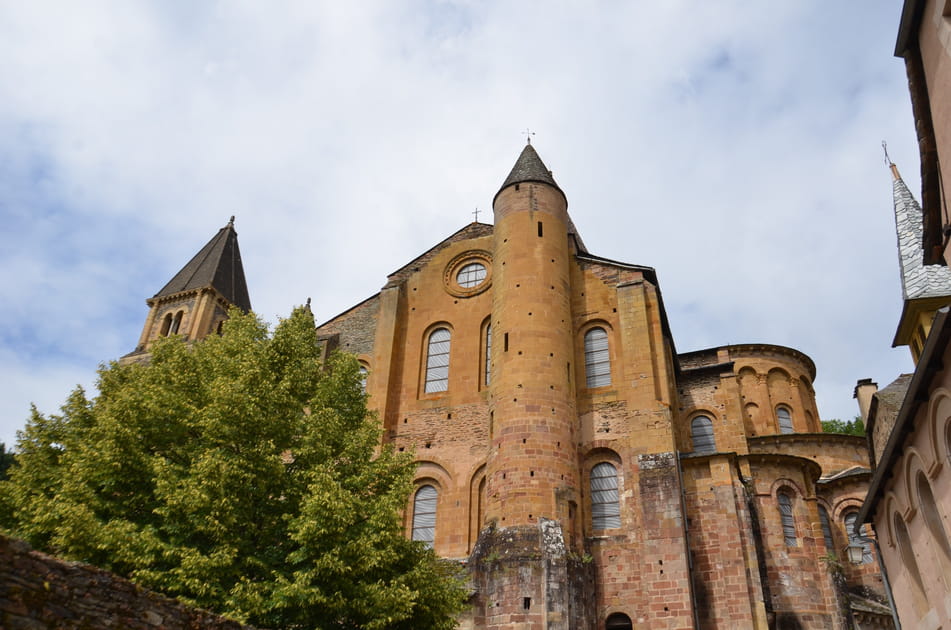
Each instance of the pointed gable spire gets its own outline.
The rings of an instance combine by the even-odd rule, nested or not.
[[[951,296],[951,268],[940,265],[925,265],[923,254],[923,216],[922,209],[901,177],[895,163],[888,162],[893,178],[893,195],[903,294],[905,300]]]
[[[186,291],[209,287],[213,288],[226,300],[246,312],[251,310],[251,306],[237,239],[237,234],[234,228],[234,216],[221,230],[153,297],[158,298]]]
[[[551,173],[542,161],[533,146],[529,143],[525,147],[521,153],[508,177],[503,184],[502,188],[512,184],[530,181],[536,181],[546,183],[556,187],[557,185],[553,178]]]
[[[551,172],[544,164],[532,145],[527,143],[508,176],[502,185],[500,191],[511,185],[520,183],[531,182],[545,183],[561,191],[554,179]]]

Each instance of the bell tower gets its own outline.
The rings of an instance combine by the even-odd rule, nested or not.
[[[581,552],[571,547],[575,538],[580,479],[577,457],[577,416],[572,364],[573,354],[570,277],[573,254],[570,244],[567,200],[532,145],[527,144],[494,200],[494,266],[492,319],[493,341],[492,349],[493,375],[489,390],[490,416],[490,450],[486,465],[485,527],[473,555],[483,597],[484,627],[540,629],[579,628],[589,625],[588,600],[584,595],[584,567],[574,565]]]
[[[913,360],[917,363],[937,310],[951,303],[951,268],[939,264],[924,265],[923,230],[923,217],[922,210],[900,175],[897,166],[889,162],[893,183],[893,195],[903,296],[903,308],[892,347],[907,345],[911,351]]]
[[[236,306],[247,313],[251,308],[234,223],[234,216],[158,293],[145,301],[150,307],[136,350],[120,358],[120,363],[131,363],[146,360],[152,343],[158,338],[176,334],[184,336],[187,341],[198,341],[219,330],[230,306]]]

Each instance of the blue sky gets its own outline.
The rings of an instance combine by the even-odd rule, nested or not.
[[[311,296],[320,322],[379,290],[388,273],[472,220],[473,208],[486,210],[522,147],[525,128],[569,199],[569,210],[591,252],[657,269],[678,352],[731,343],[763,342],[792,346],[810,355],[818,365],[817,394],[822,418],[851,418],[857,411],[851,392],[857,378],[871,377],[883,386],[912,366],[906,349],[890,349],[901,305],[889,176],[879,144],[883,138],[913,191],[919,190],[916,143],[903,63],[892,56],[901,5],[896,2],[528,2],[419,0],[414,2],[83,2],[13,2],[0,5],[0,385],[0,440],[10,445],[34,401],[43,412],[55,412],[75,384],[94,387],[96,366],[134,349],[147,311],[145,302],[234,214],[254,309],[271,323]]]

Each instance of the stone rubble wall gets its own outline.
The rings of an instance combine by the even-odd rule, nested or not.
[[[25,542],[0,536],[0,628],[7,630],[53,630],[111,628],[127,630],[255,630],[249,626],[189,607],[174,600],[139,587],[125,579],[93,566],[64,561],[33,550]]]

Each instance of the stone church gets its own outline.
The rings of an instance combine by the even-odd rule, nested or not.
[[[823,434],[813,388],[817,368],[808,356],[792,348],[765,344],[731,345],[678,354],[654,268],[602,258],[588,250],[568,212],[568,199],[531,144],[527,144],[494,198],[494,224],[470,223],[388,276],[381,291],[316,328],[325,350],[354,353],[365,370],[369,404],[384,424],[386,442],[416,455],[416,485],[405,511],[406,534],[466,568],[470,577],[472,607],[460,620],[461,628],[580,629],[831,629],[892,627],[877,563],[868,544],[861,564],[850,564],[843,555],[870,480],[866,442],[862,437]],[[178,333],[196,340],[214,332],[231,304],[250,309],[234,225],[230,222],[155,296],[137,349],[123,360],[137,360],[157,336]]]

